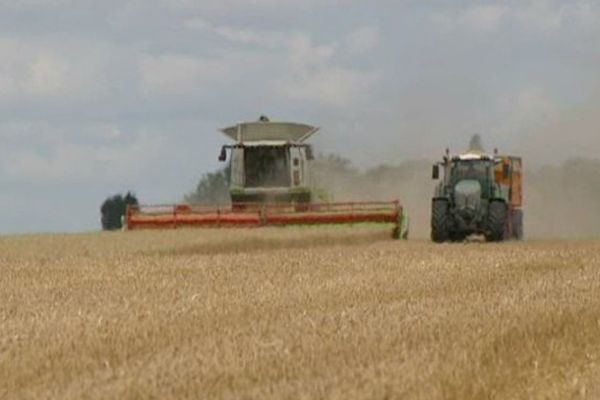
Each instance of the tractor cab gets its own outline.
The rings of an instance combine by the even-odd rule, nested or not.
[[[499,189],[494,180],[494,174],[498,161],[489,156],[463,156],[454,157],[449,164],[449,178],[448,182],[450,191],[459,192],[464,188],[471,187],[478,187],[478,194],[483,198],[487,199],[494,196]]]
[[[438,180],[440,173],[439,167],[442,167],[444,171],[444,176],[435,192],[440,193],[446,192],[451,193],[461,186],[467,185],[467,182],[471,182],[471,186],[478,185],[483,196],[487,198],[494,195],[498,188],[495,181],[495,174],[499,160],[491,156],[482,154],[469,153],[452,157],[445,157],[443,162],[434,165],[433,178]]]
[[[480,159],[472,160],[464,160],[458,159],[453,161],[451,171],[451,180],[453,183],[457,183],[463,180],[468,180],[485,181],[489,178],[490,172],[490,168],[492,167],[492,163],[487,160]]]

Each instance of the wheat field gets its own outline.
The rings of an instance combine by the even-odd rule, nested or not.
[[[426,241],[390,241],[388,231],[367,227],[343,228],[235,230],[187,230],[160,232],[130,232],[8,237],[0,238],[0,399],[164,399],[168,398],[267,399],[600,399],[600,241],[537,241],[497,244],[477,243],[434,245]]]

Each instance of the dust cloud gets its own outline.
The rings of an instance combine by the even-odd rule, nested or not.
[[[424,160],[407,161],[395,166],[385,165],[364,171],[359,171],[348,161],[332,155],[326,157],[322,157],[315,161],[314,171],[316,186],[328,194],[329,200],[336,201],[375,201],[400,200],[410,219],[410,227],[411,237],[426,238],[429,234],[429,205],[434,186],[431,176],[431,162]]]
[[[528,239],[561,238],[583,238],[600,237],[600,152],[600,94],[576,108],[568,110],[556,110],[553,115],[540,117],[538,123],[523,129],[515,143],[513,154],[523,157],[525,167],[524,176],[524,190],[525,234]],[[364,171],[356,169],[350,161],[334,156],[321,157],[314,163],[317,184],[333,195],[333,200],[375,200],[400,199],[411,218],[411,238],[427,238],[429,234],[430,202],[436,182],[431,180],[431,164],[440,159],[445,146],[440,145],[440,154],[434,154],[431,160],[413,160],[394,165],[384,165]],[[493,139],[483,134],[484,144],[493,146]],[[463,140],[466,145],[469,139],[468,134]]]
[[[579,158],[568,160],[558,165],[529,166],[525,165],[524,189],[525,197],[525,233],[527,238],[587,238],[600,236],[600,160]],[[325,189],[333,201],[360,200],[391,200],[400,199],[410,218],[411,238],[427,238],[429,234],[430,202],[436,182],[431,180],[431,162],[426,160],[416,160],[402,163],[396,166],[382,166],[366,171],[359,171],[355,169],[324,171],[318,171],[318,186]]]
[[[520,143],[526,163],[529,159],[529,167],[525,169],[526,227],[529,237],[583,238],[600,237],[600,112],[600,91],[596,93],[578,106],[567,109],[558,109],[524,135]]]

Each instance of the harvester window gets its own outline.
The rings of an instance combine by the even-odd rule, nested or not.
[[[288,156],[288,148],[281,146],[261,146],[257,147],[246,147],[244,155],[245,187],[289,187],[291,183]]]

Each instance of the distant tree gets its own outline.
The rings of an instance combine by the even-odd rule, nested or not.
[[[101,222],[103,230],[117,230],[122,228],[122,218],[124,217],[128,205],[137,205],[139,204],[138,200],[134,194],[128,191],[124,196],[120,194],[115,195],[106,199],[101,206],[100,210],[101,212]]]
[[[230,165],[214,172],[204,174],[201,178],[195,190],[185,196],[185,200],[187,203],[211,205],[214,204],[225,204],[230,203],[229,186]]]

